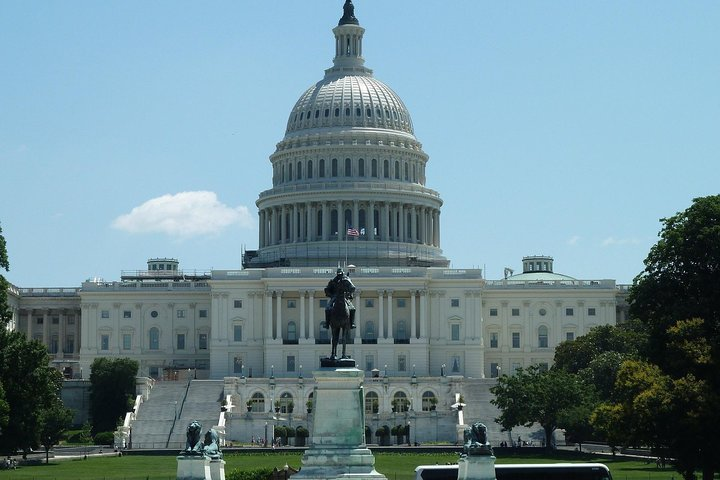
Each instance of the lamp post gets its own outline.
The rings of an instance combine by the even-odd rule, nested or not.
[[[265,426],[264,433],[265,431],[264,438],[264,444],[263,442],[264,447],[267,447],[268,428],[268,423],[269,422],[265,421]]]
[[[285,480],[289,479],[288,478],[288,475],[289,467],[287,463],[286,463],[283,468],[284,470],[284,476]]]
[[[385,364],[384,367],[384,377],[387,377],[387,364]]]
[[[502,369],[500,365],[499,364],[496,368],[497,377],[499,378],[501,375],[501,371]]]
[[[174,405],[175,413],[174,418],[176,421],[177,417],[177,403],[179,402],[175,401],[174,400]]]
[[[444,377],[445,376],[445,372],[446,364],[442,364],[441,367],[441,377]]]
[[[303,377],[302,370],[302,366],[300,363],[299,368],[299,378],[302,379]]]

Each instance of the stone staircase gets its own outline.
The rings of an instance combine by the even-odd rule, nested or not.
[[[217,425],[220,417],[220,408],[224,390],[224,380],[193,380],[190,384],[184,402],[178,404],[178,411],[179,417],[170,435],[165,437],[168,442],[167,447],[180,450],[185,447],[186,439],[186,428],[194,419],[202,424],[203,433]]]
[[[157,382],[149,393],[148,400],[141,404],[136,414],[136,418],[132,425],[132,448],[159,449],[166,448],[169,436],[175,423],[176,410],[179,414],[188,386],[187,382],[171,382]]]

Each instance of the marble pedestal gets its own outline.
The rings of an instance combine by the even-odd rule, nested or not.
[[[495,480],[495,459],[497,458],[492,455],[463,455],[458,462],[458,480]]]
[[[212,480],[210,465],[210,459],[203,455],[181,455],[177,457],[178,466],[176,480]]]
[[[211,480],[225,480],[225,461],[220,458],[216,459],[212,458],[214,459],[210,459],[210,466]]]
[[[375,460],[371,451],[367,448],[364,436],[365,430],[363,382],[364,373],[356,368],[329,367],[313,372],[316,383],[313,395],[315,416],[311,431],[310,446],[302,458],[302,469],[293,476],[293,480],[345,479],[361,480],[386,480],[385,476],[375,470],[374,466]]]

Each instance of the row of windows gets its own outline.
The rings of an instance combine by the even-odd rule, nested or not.
[[[73,316],[67,316],[66,319],[66,325],[75,325],[75,317]],[[60,318],[56,316],[54,316],[50,318],[52,326],[53,325],[59,325],[60,323]],[[43,325],[44,323],[44,317],[38,317],[35,319],[36,325]]]
[[[575,309],[572,307],[565,307],[565,316],[575,316]],[[589,307],[587,310],[587,316],[596,316],[597,310],[593,307]],[[490,316],[493,317],[498,316],[498,308],[492,307],[489,311]],[[520,316],[520,308],[511,308],[511,316]],[[547,315],[547,309],[543,308],[538,309],[538,313],[541,317]]]
[[[68,354],[75,353],[75,336],[71,334],[65,336],[64,340],[64,344],[62,346],[62,352]],[[52,335],[50,338],[49,344],[47,347],[48,353],[53,354],[57,354],[61,348],[60,341],[60,337],[57,335]],[[42,343],[43,339],[42,334],[34,337],[35,340]]]
[[[154,327],[148,331],[147,344],[149,350],[158,350],[159,346],[160,332],[158,328]],[[133,333],[121,333],[121,350],[133,350]],[[177,333],[175,339],[175,350],[185,350],[187,337],[186,333]],[[197,336],[197,348],[200,350],[208,350],[208,333],[199,333]],[[101,334],[100,339],[100,351],[106,351],[110,350],[110,334]]]
[[[176,312],[176,318],[186,318],[186,309],[177,309]],[[199,309],[198,314],[199,318],[208,318],[208,309]],[[124,310],[122,315],[124,319],[129,319],[133,318],[132,310]],[[110,318],[110,310],[101,310],[101,318],[106,319]],[[156,310],[152,310],[150,314],[152,318],[157,318],[159,314]]]
[[[404,112],[394,109],[375,107],[375,110],[371,107],[362,107],[357,105],[353,108],[346,106],[344,108],[336,107],[333,109],[329,108],[310,110],[297,112],[293,115],[292,124],[292,128],[297,128],[299,122],[324,119],[345,117],[346,118],[353,118],[357,120],[372,119],[373,116],[381,121],[391,121],[407,125],[408,121]]]
[[[356,175],[353,174],[353,159],[345,158],[344,164],[341,165],[337,158],[333,158],[326,167],[325,159],[319,159],[316,170],[312,160],[282,163],[275,166],[275,175],[276,182],[283,183],[295,180],[312,179],[316,176],[320,178],[341,176],[348,177],[361,177],[382,178],[409,181],[420,184],[417,165],[404,161],[395,160],[393,164],[388,159],[380,162],[376,159],[372,159],[369,165],[366,165],[365,159],[361,158],[357,160]]]
[[[549,334],[547,326],[540,326],[537,330],[537,348],[548,348],[549,344],[548,342]],[[520,332],[511,332],[511,348],[521,348],[521,336]],[[499,348],[499,334],[496,332],[490,332],[489,337],[489,348]],[[573,341],[576,333],[569,331],[565,333],[565,341]]]

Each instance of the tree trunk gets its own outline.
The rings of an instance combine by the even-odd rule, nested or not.
[[[550,426],[543,426],[544,432],[545,430],[546,450],[551,453],[554,449],[553,444],[553,433],[555,429],[554,427]]]
[[[703,468],[702,473],[702,479],[705,480],[713,480],[715,471],[713,467],[707,467]]]

